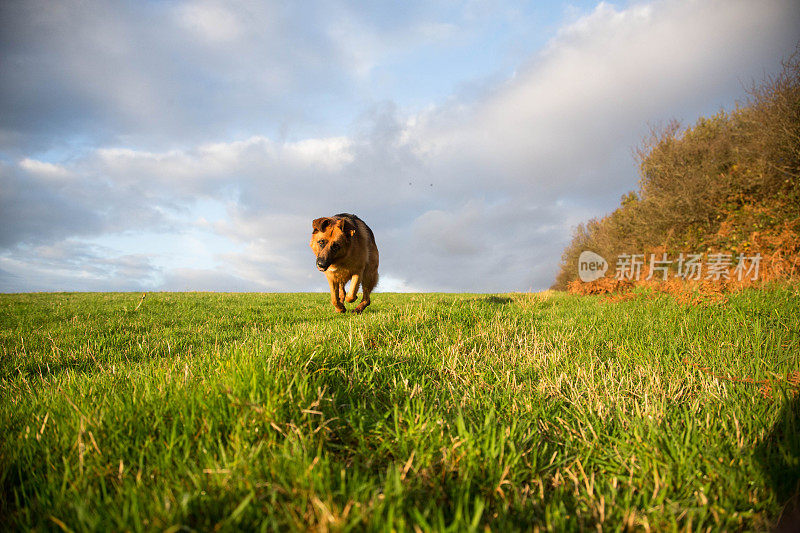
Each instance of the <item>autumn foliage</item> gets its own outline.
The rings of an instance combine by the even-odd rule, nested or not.
[[[739,256],[762,256],[758,281],[800,278],[800,53],[800,48],[785,64],[781,74],[750,89],[748,100],[731,112],[722,111],[712,117],[699,119],[692,127],[682,128],[676,121],[654,131],[636,151],[640,175],[639,189],[623,196],[619,207],[607,216],[579,225],[562,256],[561,268],[553,288],[588,294],[625,291],[633,284],[614,279],[615,261],[622,254],[644,254],[646,273],[650,255],[676,257],[683,253],[709,254],[720,253],[731,254],[734,267]],[[610,263],[606,278],[587,284],[578,280],[578,257],[586,249],[603,256]],[[677,290],[680,280],[659,290]],[[729,280],[710,280],[736,284],[741,281],[732,276]]]

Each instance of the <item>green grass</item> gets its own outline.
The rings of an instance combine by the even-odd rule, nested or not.
[[[364,315],[334,315],[324,294],[258,294],[152,293],[138,306],[139,294],[0,294],[0,522],[15,529],[128,530],[308,530],[534,530],[621,530],[627,528],[745,530],[770,528],[800,481],[800,428],[797,390],[784,377],[800,369],[800,292],[796,285],[732,294],[726,304],[686,307],[663,295],[615,303],[560,293],[502,295],[378,294]],[[757,385],[717,378],[712,373],[775,381],[771,393],[763,395]],[[683,360],[711,368],[704,372]]]

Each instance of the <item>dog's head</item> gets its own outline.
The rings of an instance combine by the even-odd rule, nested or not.
[[[314,220],[311,224],[313,228],[310,245],[316,257],[316,264],[318,269],[324,272],[335,262],[346,255],[350,245],[351,239],[357,230],[349,219],[339,218],[322,217]]]

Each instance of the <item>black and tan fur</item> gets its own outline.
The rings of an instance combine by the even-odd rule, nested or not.
[[[316,257],[317,268],[325,273],[329,284],[332,304],[337,312],[346,312],[344,301],[350,303],[355,302],[360,285],[363,291],[362,299],[352,312],[361,313],[370,303],[370,295],[378,281],[378,273],[379,255],[373,232],[360,218],[352,214],[343,213],[334,216],[315,219],[312,223],[313,228],[310,245]],[[345,291],[346,283],[350,283],[349,290]]]

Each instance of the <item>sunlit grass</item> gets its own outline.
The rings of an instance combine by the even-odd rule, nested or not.
[[[614,303],[560,293],[496,295],[378,294],[363,316],[333,314],[325,294],[149,294],[142,303],[138,294],[64,294],[0,295],[0,449],[1,515],[11,527],[86,530],[221,529],[379,529],[493,530],[658,528],[765,529],[776,519],[784,502],[798,489],[800,448],[797,388],[785,377],[800,370],[800,296],[795,286],[732,294],[724,305],[684,306],[664,295]],[[770,380],[771,390],[724,377]]]

